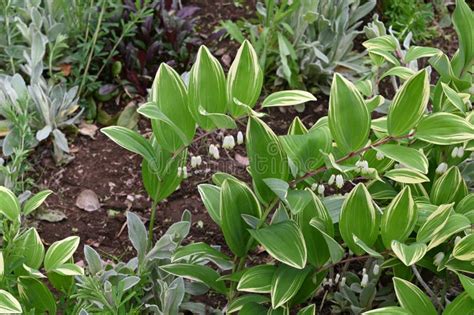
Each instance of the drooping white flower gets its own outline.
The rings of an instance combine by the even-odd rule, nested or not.
[[[459,148],[458,146],[458,152],[457,156],[458,158],[462,158],[464,155],[464,147],[460,146]]]
[[[336,185],[336,187],[340,189],[342,188],[344,184],[344,180],[342,176],[343,175],[338,174],[340,175],[337,175],[335,179]]]
[[[384,155],[382,152],[377,152],[376,154],[376,158],[377,160],[381,160],[384,159],[385,156]]]
[[[219,159],[220,157],[219,151],[218,149],[215,145],[211,144],[209,147],[209,154],[215,158],[213,159]]]
[[[188,167],[184,166],[182,168],[182,176],[184,179],[188,178],[188,173],[187,168]]]
[[[458,147],[457,147],[453,148],[453,149],[451,153],[452,158],[456,158],[458,155]]]
[[[335,176],[336,175],[332,174],[329,179],[328,182],[329,185],[333,185],[335,181]]]
[[[182,176],[182,167],[178,167],[177,172],[177,176],[180,177]]]
[[[323,195],[324,195],[325,187],[325,186],[321,184],[321,185],[318,186],[317,190],[318,194]]]
[[[368,279],[368,274],[365,273],[362,278],[361,284],[361,288],[362,286],[363,288],[367,286],[369,278]]]
[[[448,167],[447,163],[443,162],[441,163],[440,163],[436,169],[436,173],[438,174],[442,174],[446,172]]]
[[[364,174],[368,173],[369,167],[368,162],[364,160],[361,160],[356,162],[356,165],[359,169],[362,174]]]
[[[311,190],[314,191],[316,191],[317,190],[319,185],[317,183],[313,183],[311,186]]]
[[[434,257],[434,259],[433,264],[437,266],[439,266],[444,258],[445,256],[446,255],[442,252],[438,252]]]
[[[244,140],[244,137],[242,132],[240,130],[237,134],[237,144],[243,144]]]
[[[380,266],[377,264],[375,264],[373,268],[373,273],[374,275],[378,275],[380,271]]]
[[[328,284],[330,287],[333,286],[333,280],[331,277],[328,281]]]
[[[335,284],[337,284],[338,283],[340,278],[340,274],[338,272],[335,277]]]
[[[192,156],[191,159],[191,168],[194,168],[200,166],[202,162],[202,160],[201,156]]]
[[[454,239],[454,244],[455,246],[458,242],[459,244],[459,240],[460,242],[462,238],[460,236],[456,236],[455,241]]]
[[[196,160],[197,166],[200,166],[202,163],[202,157],[199,155],[200,156],[196,156]]]
[[[225,149],[231,150],[232,149],[235,147],[235,140],[233,136],[231,135],[227,135],[229,136],[225,136],[223,140],[223,145],[221,146]]]

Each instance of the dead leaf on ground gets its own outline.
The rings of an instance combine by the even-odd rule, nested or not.
[[[97,196],[95,192],[89,189],[88,189],[81,191],[81,192],[77,198],[76,202],[76,206],[79,208],[89,212],[92,212],[97,210],[100,209],[100,203]]]
[[[55,222],[59,222],[64,220],[68,217],[62,211],[56,210],[49,210],[45,211],[42,211],[37,213],[36,218],[40,220],[54,223]]]
[[[245,167],[247,167],[249,165],[249,161],[248,157],[246,157],[236,153],[235,156],[235,160],[240,164]]]
[[[79,127],[79,133],[83,135],[91,137],[93,139],[94,139],[98,128],[96,125],[92,124],[88,124],[84,122],[82,122]]]

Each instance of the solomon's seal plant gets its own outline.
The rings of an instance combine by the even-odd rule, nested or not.
[[[72,236],[54,243],[46,250],[36,229],[32,227],[27,229],[22,226],[23,219],[37,209],[51,193],[51,191],[42,191],[23,202],[7,188],[0,186],[0,237],[0,313],[29,314],[45,313],[56,314],[57,306],[56,299],[52,292],[52,287],[58,293],[67,297],[70,293],[74,286],[74,276],[83,275],[83,269],[75,264],[72,257],[79,244],[79,237]]]
[[[320,118],[309,128],[297,117],[284,135],[277,135],[262,119],[262,114],[253,110],[261,85],[261,72],[255,52],[248,42],[244,42],[226,79],[220,65],[205,47],[201,47],[187,87],[169,66],[162,65],[157,74],[149,102],[138,110],[152,120],[153,134],[150,140],[125,128],[109,127],[102,130],[116,142],[143,157],[143,177],[146,189],[154,200],[148,243],[150,243],[157,203],[175,190],[183,178],[176,176],[178,168],[185,166],[186,146],[217,128],[230,129],[236,127],[235,120],[248,118],[245,141],[252,181],[247,183],[230,174],[215,173],[212,184],[201,184],[198,188],[204,204],[212,219],[221,229],[233,259],[222,257],[221,263],[205,263],[200,246],[188,246],[184,260],[174,256],[161,270],[206,286],[228,298],[226,313],[257,314],[273,313],[286,314],[296,310],[301,314],[315,314],[314,298],[323,289],[334,305],[334,312],[416,314],[468,314],[474,307],[472,276],[474,258],[472,224],[474,219],[473,196],[458,166],[462,163],[469,163],[474,139],[474,130],[469,88],[472,84],[471,68],[473,64],[473,13],[463,0],[459,0],[452,19],[460,39],[460,48],[451,60],[437,52],[431,67],[405,70],[397,83],[393,99],[384,101],[370,82],[354,84],[337,73],[332,78],[328,116]],[[291,106],[315,99],[310,93],[299,91],[274,92],[262,102],[262,107]],[[393,44],[392,39],[383,36],[372,42],[368,53],[381,64],[387,60],[400,64],[384,47]],[[458,279],[466,292],[456,292],[456,298],[446,295],[449,283]],[[363,263],[365,269],[358,275],[348,271],[349,264],[355,261]],[[426,281],[427,272],[444,283],[437,291]],[[268,258],[255,263],[250,260],[257,250],[267,254]],[[386,116],[373,115],[374,110],[386,101]],[[379,279],[392,277],[393,287],[381,288]],[[196,123],[208,132],[194,138]],[[429,74],[437,71],[439,79],[433,86]],[[326,191],[335,191],[337,195],[325,197]],[[424,50],[414,49],[418,58]]]

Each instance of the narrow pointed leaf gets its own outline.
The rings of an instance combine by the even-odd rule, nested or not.
[[[395,290],[398,300],[402,307],[408,311],[413,314],[419,314],[434,315],[438,314],[429,298],[415,285],[405,280],[400,278],[394,277],[393,279]]]
[[[36,194],[26,201],[23,206],[23,215],[27,215],[41,206],[46,199],[52,192],[51,190],[45,190]]]
[[[277,269],[273,277],[271,288],[271,297],[272,307],[275,309],[282,306],[297,294],[310,270],[310,268],[300,269],[293,268],[284,264],[280,264]]]
[[[430,241],[437,233],[441,231],[447,222],[452,211],[453,204],[443,204],[438,207],[434,212],[429,215],[425,223],[421,227],[418,231],[416,238],[417,242],[424,243]]]
[[[2,214],[12,221],[16,221],[19,217],[20,213],[20,205],[18,200],[16,196],[7,188],[3,186],[0,186],[0,199],[2,202],[0,205],[0,214]]]
[[[457,259],[464,261],[470,261],[474,260],[474,234],[469,234],[460,240],[455,246],[453,250],[453,256]]]
[[[198,191],[200,195],[201,199],[209,214],[213,221],[220,226],[221,224],[220,200],[221,188],[217,186],[208,184],[199,184],[198,187]]]
[[[420,140],[439,145],[451,145],[468,141],[474,139],[474,126],[464,118],[450,113],[435,113],[423,118],[418,125],[416,130],[415,137]]]
[[[428,172],[428,160],[424,153],[419,151],[415,149],[404,146],[392,144],[386,144],[373,148],[378,152],[382,153],[385,156],[400,163],[409,168],[417,170],[425,174]]]
[[[305,91],[297,90],[287,90],[275,92],[266,97],[262,104],[262,107],[289,106],[298,105],[310,101],[316,101],[316,98],[310,93]]]
[[[397,169],[393,169],[388,171],[383,175],[386,177],[393,180],[394,181],[405,184],[417,184],[421,183],[428,182],[430,181],[428,177],[422,173],[418,171],[412,169],[404,168],[399,168]]]

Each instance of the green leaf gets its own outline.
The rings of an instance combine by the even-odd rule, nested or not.
[[[22,314],[23,311],[21,306],[17,299],[11,294],[8,292],[4,290],[0,289],[0,313],[9,314],[13,313],[14,314]]]
[[[26,215],[30,214],[33,211],[40,207],[46,199],[52,192],[51,190],[45,190],[36,194],[30,198],[24,203],[23,208],[23,214]]]
[[[287,90],[275,92],[266,97],[262,104],[262,107],[288,106],[292,106],[300,104],[311,101],[316,101],[316,98],[310,93],[305,91],[299,90]]]
[[[16,196],[7,188],[3,186],[0,186],[0,200],[2,200],[2,203],[0,205],[0,214],[2,214],[6,216],[9,220],[14,221],[16,222],[19,218],[20,214],[20,204]]]
[[[194,264],[182,263],[175,263],[162,266],[159,268],[171,274],[195,281],[201,282],[205,284],[219,293],[224,294],[227,292],[227,289],[222,281],[216,281],[219,277],[218,273],[212,269],[206,266]]]
[[[377,152],[381,152],[385,156],[402,164],[408,168],[411,168],[419,171],[425,174],[428,173],[428,167],[429,165],[428,160],[424,153],[418,150],[404,146],[400,145],[392,144],[386,144],[374,148]]]
[[[155,164],[154,151],[151,144],[142,136],[136,132],[126,128],[117,126],[109,126],[111,127],[102,128],[101,131],[106,135],[113,141],[124,148],[132,152],[140,155],[153,165]]]
[[[139,261],[142,262],[146,254],[147,249],[148,237],[147,231],[144,224],[141,220],[139,216],[129,211],[127,213],[127,221],[128,233],[129,239],[133,246],[137,252]]]
[[[392,201],[384,212],[382,216],[380,228],[382,239],[386,248],[390,247],[394,239],[400,242],[404,242],[412,232],[417,221],[417,207],[413,199],[411,192],[410,187],[406,185]]]
[[[468,69],[469,66],[472,65],[474,57],[474,37],[473,33],[474,25],[473,16],[474,16],[473,12],[464,0],[456,0],[456,6],[452,18],[453,24],[459,39],[459,57],[462,61],[462,65],[459,70],[461,70],[464,68]]]
[[[452,211],[453,204],[443,204],[438,207],[434,212],[429,215],[425,223],[421,227],[418,231],[417,235],[416,240],[421,243],[425,243],[431,240],[437,233],[441,231],[447,222]]]
[[[248,214],[260,218],[262,214],[259,203],[251,190],[242,182],[230,179],[226,179],[222,185],[220,198],[221,220],[221,226],[224,237],[227,244],[234,254],[240,257],[246,256],[247,244],[250,238],[250,234],[247,231],[247,225],[243,219],[241,214]]]
[[[466,184],[457,166],[454,166],[449,169],[435,181],[432,187],[430,195],[430,199],[432,203],[436,205],[445,204],[453,202],[457,203],[461,201],[468,193],[468,189]]]
[[[63,264],[51,270],[50,271],[50,272],[54,272],[62,276],[77,276],[84,275],[84,273],[83,269],[79,266],[75,264],[70,263],[68,264]]]
[[[319,198],[311,191],[309,192],[311,200],[298,214],[298,224],[303,234],[308,254],[308,262],[316,267],[320,267],[326,263],[330,257],[330,249],[324,236],[319,230],[315,230],[311,224],[311,220],[315,219],[322,223],[321,229],[330,237],[334,235],[334,230],[332,221],[328,211]]]
[[[393,306],[387,306],[389,307],[384,307],[377,309],[368,311],[363,313],[365,315],[365,314],[372,315],[412,315],[412,314],[401,307]]]
[[[300,311],[296,314],[299,315],[316,315],[316,306],[315,304],[311,304],[299,310]]]
[[[231,117],[221,113],[209,113],[201,106],[199,106],[198,110],[200,115],[204,117],[206,117],[211,120],[215,127],[219,128],[220,129],[236,129],[237,127],[236,123],[235,122]]]
[[[324,157],[321,152],[330,153],[332,148],[332,140],[329,128],[325,127],[318,127],[303,135],[292,135],[280,136],[279,138],[285,151],[288,156],[296,165],[299,172],[307,172],[315,169],[321,166],[324,162]]]
[[[201,242],[197,242],[184,246],[180,247],[176,250],[172,256],[172,262],[176,262],[180,260],[185,260],[191,258],[189,257],[204,259],[212,261],[221,264],[222,262],[227,263],[225,262],[230,262],[230,258],[218,250],[212,247],[205,243]]]
[[[217,186],[209,184],[199,184],[198,187],[198,191],[200,195],[201,199],[209,214],[213,221],[220,226],[221,226],[220,200],[221,188]]]
[[[289,174],[289,170],[287,157],[275,133],[262,121],[258,118],[254,117],[250,117],[248,122],[246,136],[246,146],[249,158],[250,170],[257,195],[262,202],[268,203],[276,197],[270,189],[262,180],[266,178],[275,178],[287,181]]]
[[[152,119],[153,132],[157,140],[164,149],[173,152],[177,150],[184,145],[188,145],[192,140],[194,136],[196,123],[191,114],[188,108],[188,97],[186,87],[183,81],[177,72],[166,63],[162,63],[157,72],[152,86],[150,99],[152,102],[151,104],[157,108],[167,120],[159,119]],[[145,109],[141,106],[141,113]]]
[[[29,228],[26,232],[22,233],[19,237],[15,239],[15,253],[24,258],[24,264],[34,269],[39,269],[42,264],[45,252],[44,246],[38,233],[35,228]]]
[[[370,129],[370,116],[364,101],[360,93],[352,83],[336,72],[332,81],[328,115],[329,119],[329,126],[333,137],[338,146],[343,153],[354,151],[364,146],[367,142]]]
[[[330,257],[332,263],[338,263],[343,257],[345,252],[343,248],[341,247],[337,241],[326,233],[324,232],[323,228],[323,224],[318,220],[312,219],[309,223],[320,232],[323,237],[327,245],[329,251]]]
[[[263,82],[263,73],[260,67],[257,54],[249,41],[244,40],[238,51],[234,60],[229,70],[227,80],[227,97],[230,102],[229,110],[234,117],[240,116],[247,113],[237,106],[233,100],[236,99],[252,108],[254,107],[260,95]]]
[[[232,314],[233,313],[241,310],[245,305],[253,303],[261,304],[265,303],[270,302],[269,298],[265,296],[256,294],[249,294],[238,297],[234,300],[228,304],[226,308],[228,314]]]
[[[404,244],[394,239],[391,243],[391,248],[395,254],[406,266],[410,266],[414,264],[423,258],[426,253],[428,249],[424,243],[413,243],[409,245]]]
[[[44,266],[47,272],[48,271],[52,270],[67,262],[73,255],[77,248],[79,244],[80,238],[77,236],[71,236],[64,239],[53,243],[48,249],[45,256],[44,262]]]
[[[294,221],[285,221],[280,223],[275,224],[256,230],[249,230],[250,234],[261,244],[272,257],[286,264],[295,268],[302,269],[305,267],[307,259],[307,251],[302,233]]]
[[[454,247],[452,254],[456,259],[464,261],[470,261],[474,260],[474,234],[469,234],[461,239]]]
[[[405,63],[408,63],[414,60],[421,58],[431,57],[438,54],[440,51],[439,49],[431,47],[411,46],[410,46],[404,58]]]
[[[422,117],[425,111],[429,98],[430,88],[428,75],[427,71],[424,69],[416,73],[402,85],[402,86],[397,92],[389,108],[387,120],[388,133],[392,136],[401,136],[407,134],[411,129],[415,127]]]
[[[375,243],[378,235],[378,226],[379,219],[371,197],[365,186],[360,182],[349,194],[343,203],[339,221],[339,230],[344,241],[353,252],[358,255],[362,254],[364,251],[354,242],[353,235],[355,235],[370,247]]]
[[[364,48],[365,46],[368,50],[377,49],[384,50],[388,52],[392,52],[396,50],[398,45],[396,39],[391,35],[385,35],[383,36],[379,36],[368,40],[363,43]]]
[[[205,130],[213,129],[215,126],[212,120],[203,116],[199,112],[200,105],[209,113],[218,113],[225,114],[227,106],[227,100],[226,81],[223,69],[219,62],[209,51],[205,46],[201,46],[196,57],[196,61],[192,67],[189,77],[189,86],[188,90],[189,104],[189,109],[196,122]]]
[[[388,76],[395,76],[399,77],[404,80],[406,80],[408,79],[415,74],[415,72],[409,68],[401,66],[395,66],[386,71],[380,78],[380,80]]]
[[[358,236],[353,235],[353,239],[355,244],[356,244],[367,253],[371,256],[377,258],[383,259],[383,256],[379,253],[368,246],[361,240],[357,237]]]
[[[474,299],[469,296],[466,292],[463,292],[454,299],[451,303],[447,305],[443,313],[443,315],[450,315],[469,314],[474,308]]]
[[[439,231],[431,241],[428,246],[429,250],[436,247],[441,244],[445,242],[448,238],[455,234],[459,233],[468,228],[472,225],[470,221],[465,215],[454,213],[449,216],[448,220],[444,226],[442,230]]]
[[[417,171],[412,169],[404,168],[399,168],[397,169],[393,169],[388,171],[383,175],[386,177],[393,180],[394,181],[405,184],[417,184],[430,181],[428,177],[420,172]]]
[[[271,296],[272,308],[276,309],[282,306],[297,294],[308,274],[311,270],[310,268],[306,268],[302,270],[293,268],[284,264],[280,264],[277,269],[273,277],[271,288]]]
[[[384,104],[385,100],[386,99],[382,96],[378,95],[373,97],[372,98],[365,101],[367,107],[369,112],[371,112],[383,104]]]
[[[466,109],[466,107],[462,99],[455,90],[454,90],[448,85],[442,82],[441,81],[441,85],[444,93],[449,101],[458,109],[463,113],[465,113]]]
[[[415,138],[430,143],[441,145],[451,145],[468,141],[474,139],[474,127],[465,118],[449,113],[440,112],[432,114],[423,118],[418,125],[415,135]]]
[[[400,278],[394,277],[393,279],[395,290],[398,300],[402,307],[411,313],[416,314],[437,315],[437,313],[429,298],[416,286],[408,281]]]
[[[244,272],[237,286],[237,290],[246,292],[259,293],[270,293],[272,284],[272,280],[276,270],[276,267],[273,265],[259,265],[257,266],[251,267]]]
[[[465,290],[472,300],[473,298],[474,300],[474,279],[465,275],[461,274],[462,273],[457,273],[457,274],[462,285]]]

